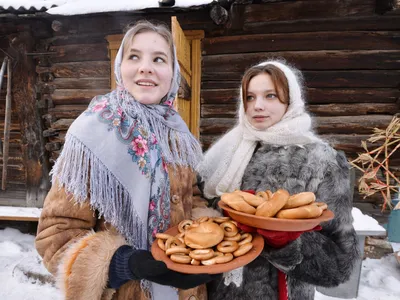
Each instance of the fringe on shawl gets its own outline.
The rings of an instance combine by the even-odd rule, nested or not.
[[[93,209],[94,209],[117,229],[127,240],[129,244],[138,249],[147,249],[147,229],[139,217],[133,206],[131,197],[119,181],[97,157],[79,140],[71,134],[67,134],[63,150],[61,155],[57,160],[51,172],[53,183],[55,178],[57,178],[61,187],[65,188],[67,192],[73,194],[76,203],[82,203],[90,196],[90,203]]]

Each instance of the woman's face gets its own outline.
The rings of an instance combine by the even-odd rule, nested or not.
[[[123,85],[136,100],[143,104],[159,104],[161,100],[168,92],[171,85],[173,74],[173,69],[172,54],[169,45],[162,36],[155,32],[144,32],[135,35],[130,45],[125,47],[121,67],[121,73]]]
[[[271,79],[270,75],[266,73],[262,73],[253,77],[249,82],[247,92],[247,104],[246,117],[252,126],[259,130],[264,130],[270,127],[280,121],[286,112],[288,105],[281,102],[279,100],[275,86]]]

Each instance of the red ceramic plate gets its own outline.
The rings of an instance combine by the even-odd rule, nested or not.
[[[219,201],[218,204],[220,208],[227,212],[232,219],[243,224],[254,227],[262,229],[280,231],[302,231],[309,230],[322,223],[323,222],[328,221],[334,218],[334,213],[329,210],[325,210],[321,216],[317,218],[309,219],[284,219],[263,217],[252,215],[234,210],[222,201]]]
[[[155,259],[165,262],[168,268],[175,271],[188,274],[199,274],[203,273],[212,274],[217,274],[227,272],[238,268],[248,264],[252,261],[259,256],[264,247],[264,239],[258,234],[253,234],[253,248],[249,252],[242,256],[234,258],[233,260],[227,263],[221,264],[217,264],[209,266],[199,265],[201,266],[192,266],[194,265],[176,263],[169,258],[162,249],[158,247],[157,240],[152,244],[151,251],[152,254]],[[177,225],[175,227],[168,229],[165,233],[175,236],[179,233]]]

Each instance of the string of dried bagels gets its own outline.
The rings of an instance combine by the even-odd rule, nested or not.
[[[179,233],[175,236],[163,233],[157,233],[156,236],[158,245],[169,257],[172,261],[183,264],[189,264],[197,266],[202,265],[210,265],[226,263],[249,252],[253,247],[251,234],[240,232],[235,222],[228,217],[221,217],[215,218],[203,217],[194,221],[190,220],[184,220],[179,223],[178,227]]]
[[[322,202],[315,202],[316,198],[314,193],[310,192],[304,192],[292,195],[290,195],[285,189],[280,189],[273,193],[270,190],[258,192],[254,195],[250,193],[238,190],[230,193],[225,193],[221,196],[221,200],[230,207],[238,211],[262,217],[273,217],[285,219],[307,219],[320,217],[327,208],[327,204]]]

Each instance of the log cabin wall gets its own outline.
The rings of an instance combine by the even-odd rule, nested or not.
[[[335,148],[345,151],[349,159],[355,158],[358,152],[362,152],[361,141],[366,139],[374,127],[385,128],[399,108],[400,84],[400,11],[385,11],[378,14],[375,0],[333,1],[329,0],[305,1],[263,1],[272,3],[240,5],[234,4],[229,11],[229,21],[223,25],[218,26],[209,22],[210,12],[186,14],[178,17],[183,29],[201,28],[205,30],[205,38],[203,42],[201,101],[201,116],[200,137],[205,150],[214,141],[234,125],[240,79],[246,68],[269,58],[282,57],[303,71],[307,88],[308,109],[315,118],[315,130],[333,144]],[[364,200],[355,187],[354,202],[356,206],[384,222],[388,213],[380,213],[382,200],[380,194]],[[400,155],[396,155],[397,162],[392,162],[395,171],[400,175]],[[361,175],[356,172],[356,179]]]
[[[41,206],[48,187],[48,168],[47,158],[43,146],[40,111],[36,101],[36,92],[35,88],[36,78],[35,67],[36,59],[34,51],[39,40],[47,35],[44,22],[39,20],[26,18],[20,21],[14,17],[1,19],[0,36],[0,59],[2,63],[6,53],[11,61],[11,108],[12,112],[11,117],[9,147],[9,153],[7,165],[7,175],[5,189],[0,191],[0,205],[29,206]],[[0,96],[0,130],[2,147],[4,143],[5,117],[5,103],[8,76],[4,78]],[[1,153],[0,158],[1,169],[3,167],[3,156]]]

